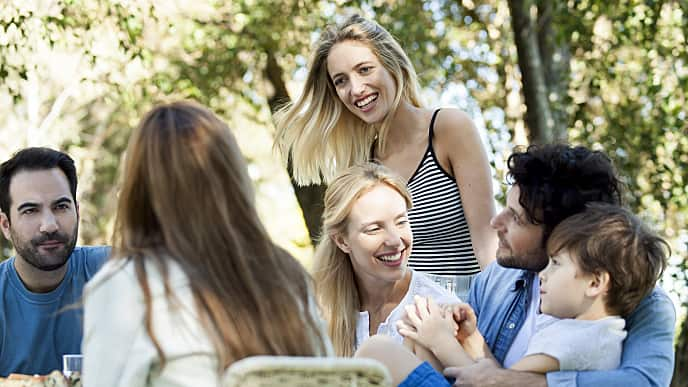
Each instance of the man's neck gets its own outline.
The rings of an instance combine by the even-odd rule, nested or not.
[[[35,293],[47,293],[57,288],[65,277],[67,269],[67,263],[58,269],[51,271],[43,271],[38,269],[31,265],[18,255],[14,259],[14,266],[20,279],[26,288],[28,290]]]

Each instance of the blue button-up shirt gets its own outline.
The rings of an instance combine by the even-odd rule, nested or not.
[[[616,370],[604,371],[575,371],[551,372],[547,374],[548,386],[603,386],[607,387],[650,386],[668,386],[671,380],[674,366],[674,353],[673,342],[676,317],[674,306],[664,291],[657,286],[651,294],[644,298],[636,309],[626,320],[627,337],[624,344],[620,367]],[[531,294],[529,291],[532,281],[537,281],[536,273],[517,269],[505,268],[494,262],[478,275],[471,287],[468,301],[475,311],[478,318],[478,328],[496,359],[502,363],[517,334],[525,320]]]

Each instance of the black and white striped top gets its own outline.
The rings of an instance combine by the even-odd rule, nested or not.
[[[409,212],[409,218],[414,238],[413,242],[412,253],[409,259],[409,266],[417,271],[438,275],[469,275],[478,273],[480,269],[472,247],[468,225],[464,215],[460,193],[454,178],[442,168],[438,161],[432,145],[434,123],[439,109],[434,112],[429,129],[428,147],[424,156],[407,184],[413,200],[413,207]]]

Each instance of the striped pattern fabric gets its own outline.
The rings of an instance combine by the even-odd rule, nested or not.
[[[472,247],[468,225],[464,215],[460,193],[454,178],[443,170],[432,147],[433,128],[438,109],[434,114],[430,123],[428,148],[421,162],[407,184],[413,200],[413,208],[408,212],[414,239],[412,253],[409,259],[409,266],[418,271],[438,275],[470,275],[478,273],[480,269]]]

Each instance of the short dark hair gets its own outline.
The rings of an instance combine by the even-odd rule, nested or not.
[[[667,265],[667,258],[671,251],[668,243],[645,225],[640,219],[628,210],[618,206],[602,203],[590,203],[585,210],[562,221],[553,231],[547,243],[548,255],[553,256],[563,250],[567,252],[584,273],[596,274],[604,271],[610,274],[610,284],[606,299],[606,306],[609,312],[623,316],[629,315],[647,294],[651,292]]]
[[[21,150],[15,153],[11,158],[0,165],[0,208],[10,219],[10,213],[11,199],[9,191],[12,177],[19,172],[27,170],[31,171],[58,168],[64,173],[69,183],[72,197],[76,204],[76,198],[77,180],[76,169],[74,161],[69,155],[52,149],[41,147],[29,147]]]
[[[592,202],[604,202],[612,204],[621,204],[621,185],[611,161],[603,152],[590,150],[582,146],[573,147],[565,144],[549,144],[545,145],[531,145],[525,150],[516,150],[508,159],[508,182],[517,185],[520,191],[519,203],[523,208],[528,221],[534,224],[544,225],[543,246],[556,225],[566,218],[584,210],[586,204]]]

